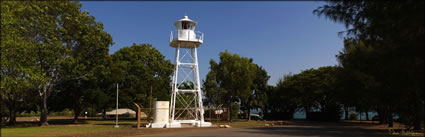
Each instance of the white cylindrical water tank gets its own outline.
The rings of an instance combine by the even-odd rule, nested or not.
[[[153,122],[156,123],[166,123],[170,121],[168,121],[169,119],[169,101],[156,101],[154,105],[155,110],[154,113],[154,117]]]

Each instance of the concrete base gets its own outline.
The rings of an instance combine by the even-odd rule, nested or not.
[[[174,123],[149,123],[147,126],[146,124],[146,128],[180,128],[181,126],[181,124],[177,122],[172,122]]]
[[[198,122],[193,125],[196,127],[211,127],[212,126],[211,122]]]
[[[146,124],[146,128],[166,128],[168,124],[169,123],[151,123],[147,125]]]
[[[213,125],[209,122],[204,122],[193,120],[184,120],[178,121],[179,120],[168,123],[151,123],[147,125],[146,124],[146,128],[181,128],[183,127],[182,124],[187,124],[192,125],[188,127],[210,127]],[[189,126],[184,126],[187,127]]]
[[[189,124],[194,127],[210,127],[213,125],[209,122],[202,121],[196,120],[178,120],[174,121],[182,124]]]
[[[181,123],[177,122],[171,122],[173,123],[169,123],[167,126],[167,128],[181,128],[181,126],[182,128]]]

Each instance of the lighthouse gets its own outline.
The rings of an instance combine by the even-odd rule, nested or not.
[[[202,100],[202,94],[200,82],[198,62],[197,54],[197,50],[203,42],[204,38],[204,34],[195,30],[198,24],[198,23],[188,18],[188,16],[184,16],[184,18],[179,20],[174,23],[176,30],[170,34],[170,46],[175,48],[175,57],[174,72],[172,81],[171,102],[169,108],[169,122],[168,127],[181,127],[181,124],[187,124],[196,127],[210,127],[212,123],[204,121],[204,112]]]

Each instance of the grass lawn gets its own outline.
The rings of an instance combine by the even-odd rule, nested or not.
[[[49,120],[50,125],[45,127],[41,127],[37,126],[37,122],[18,122],[17,126],[10,126],[2,127],[1,132],[1,137],[29,137],[27,136],[36,137],[46,137],[59,136],[63,137],[68,136],[91,137],[103,136],[110,137],[116,137],[131,136],[153,134],[168,132],[180,132],[184,131],[193,130],[216,129],[214,128],[163,128],[143,128],[143,125],[148,123],[148,121],[142,121],[142,128],[140,129],[135,128],[136,124],[137,124],[136,120],[120,120],[118,124],[119,124],[119,128],[114,128],[115,124],[115,120],[80,120],[80,123],[76,124],[72,124],[70,119],[62,119],[58,120]]]
[[[50,126],[44,127],[40,127],[36,126],[37,122],[18,122],[18,126],[7,127],[3,127],[1,132],[2,136],[70,136],[80,134],[90,134],[94,133],[111,131],[119,130],[121,129],[116,129],[111,126],[106,126],[91,124],[87,124],[85,123],[90,123],[90,121],[84,121],[80,124],[68,124],[66,123],[70,120],[63,120],[60,122],[56,121],[52,122]]]
[[[190,130],[201,130],[216,129],[214,128],[180,128],[163,129],[165,128],[158,129],[146,128],[136,129],[136,120],[119,120],[119,128],[114,128],[115,120],[80,120],[80,123],[76,124],[72,124],[70,119],[61,119],[59,120],[49,120],[50,126],[44,127],[38,127],[36,122],[18,122],[18,126],[6,126],[1,129],[1,137],[20,137],[33,136],[37,137],[64,136],[116,136],[120,137],[125,136],[132,136],[139,135],[154,134],[166,132],[178,132]],[[273,122],[267,121],[237,121],[230,123],[232,127],[264,127],[265,124],[270,124]],[[223,124],[229,124],[229,123],[213,123],[214,125]],[[146,121],[142,121],[142,125],[149,123]]]
[[[45,127],[40,127],[36,126],[37,123],[26,122],[18,123],[18,126],[8,127],[3,127],[1,132],[1,136],[12,136],[10,137],[19,136],[119,136],[140,135],[147,134],[160,133],[161,131],[157,129],[145,129],[147,128],[139,129],[135,129],[136,121],[134,120],[120,120],[119,123],[120,128],[114,128],[115,122],[114,120],[83,120],[77,124],[71,124],[69,121],[71,120],[56,120],[48,123],[52,125]],[[147,123],[147,121],[143,121],[143,123]]]
[[[36,127],[29,127],[9,128],[3,128],[2,131],[2,136],[68,136],[81,135],[85,135],[90,136],[90,134],[94,135],[100,133],[104,134],[104,133],[109,132],[118,132],[124,128],[117,128],[102,126],[70,126],[62,125],[60,126]],[[109,133],[105,134],[106,136]]]
[[[225,123],[228,124],[233,127],[264,127],[266,123],[267,124],[271,124],[276,122],[268,121],[254,121],[250,120],[252,121],[235,121],[231,123]]]

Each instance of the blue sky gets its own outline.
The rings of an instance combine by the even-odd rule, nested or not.
[[[117,2],[105,1],[101,2],[87,1],[82,3],[82,11],[86,10],[100,22],[104,23],[105,31],[111,34],[115,43],[110,49],[111,54],[123,47],[132,45],[132,43],[141,44],[151,44],[157,49],[168,59],[174,63],[175,49],[169,46],[169,39],[170,31],[175,29],[172,23],[182,18],[186,14],[193,20],[198,22],[197,30],[204,33],[204,43],[198,50],[198,55],[200,74],[202,81],[209,70],[209,59],[218,60],[219,53],[226,50],[232,53],[236,53],[242,56],[252,58],[256,64],[263,66],[271,77],[269,81],[269,85],[275,85],[278,79],[289,73],[298,73],[306,69],[339,64],[334,56],[343,48],[343,40],[337,33],[345,30],[343,24],[339,24],[312,14],[314,9],[325,4],[325,2],[314,2],[306,1],[296,2],[292,1],[272,2],[225,2],[221,1],[211,2],[148,2],[138,1]]]

